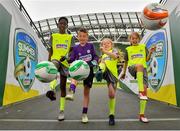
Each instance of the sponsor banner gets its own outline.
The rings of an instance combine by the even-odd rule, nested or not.
[[[15,67],[14,74],[15,77],[19,83],[19,84],[23,90],[23,91],[28,92],[31,88],[33,84],[35,79],[35,75],[34,73],[35,67],[38,61],[37,52],[38,52],[37,48],[37,44],[33,37],[28,34],[25,30],[21,29],[17,29],[15,30],[14,51],[14,63]]]
[[[158,32],[153,34],[147,38],[145,42],[146,44],[147,49],[150,50],[150,48],[155,47],[156,47],[156,49],[153,53],[150,60],[147,63],[148,81],[148,85],[153,91],[157,92],[160,88],[164,79],[165,71],[166,73],[167,61],[167,46],[166,31],[164,30]]]
[[[1,16],[0,23],[1,28],[0,33],[0,37],[2,45],[0,49],[0,54],[2,53],[4,54],[0,56],[3,63],[0,66],[1,71],[0,82],[1,87],[0,94],[0,98],[1,106],[21,101],[46,93],[49,88],[49,84],[41,83],[36,79],[34,74],[35,66],[38,62],[43,61],[48,59],[48,53],[46,49],[40,40],[35,32],[29,24],[16,5],[14,1],[2,0],[4,1],[0,1],[0,10],[1,8],[0,15]]]

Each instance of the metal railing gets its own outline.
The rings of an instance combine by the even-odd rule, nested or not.
[[[133,31],[139,32],[140,34],[144,33],[142,32],[143,28],[141,24],[140,19],[141,12],[107,12],[105,13],[97,13],[85,14],[69,16],[64,16],[67,17],[69,22],[68,24],[68,28],[75,37],[77,36],[77,32],[79,28],[84,27],[88,30],[89,34],[89,40],[92,41],[99,41],[103,38],[106,37],[110,38],[115,42],[120,42],[125,41],[126,43],[128,35]],[[57,22],[59,18],[60,17],[56,17],[56,18],[45,19],[37,21],[34,22],[36,26],[41,33],[44,38],[45,41],[48,41],[51,34],[54,33],[58,32]]]
[[[42,36],[42,35],[39,30],[38,30],[36,26],[32,20],[28,13],[23,5],[20,0],[14,0],[15,3],[18,7],[21,12],[28,22],[38,36],[41,40],[43,44],[47,49],[48,47],[48,45]]]

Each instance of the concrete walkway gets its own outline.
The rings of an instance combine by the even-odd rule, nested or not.
[[[137,96],[132,94],[127,93],[121,90],[117,90],[116,122],[116,126],[108,126],[108,94],[106,86],[105,88],[92,88],[91,93],[91,97],[89,109],[88,114],[89,120],[89,124],[82,124],[81,120],[83,88],[78,88],[76,92],[74,101],[67,101],[66,106],[65,114],[66,120],[61,122],[57,121],[59,100],[52,102],[44,96],[41,96],[30,100],[19,103],[5,107],[0,110],[0,129],[6,130],[4,129],[29,130],[61,130],[59,129],[70,130],[74,129],[79,130],[84,130],[88,129],[89,130],[93,129],[100,130],[106,129],[107,130],[114,130],[112,129],[121,130],[119,129],[127,130],[131,129],[138,130],[153,130],[157,129],[166,130],[171,130],[180,129],[180,109],[173,106],[168,105],[164,103],[152,100],[149,100],[146,113],[148,118],[150,119],[150,123],[146,124],[139,122],[137,118],[138,118],[139,107],[138,100]],[[59,98],[59,91],[57,96]]]

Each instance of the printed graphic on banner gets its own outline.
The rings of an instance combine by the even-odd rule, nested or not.
[[[23,91],[28,92],[33,84],[35,77],[34,71],[38,60],[37,53],[37,48],[36,41],[28,34],[22,29],[16,29],[15,32],[14,49],[14,62],[15,66],[14,75],[23,90]]]
[[[161,86],[162,82],[164,78],[165,70],[166,72],[167,58],[167,45],[166,34],[165,30],[163,30],[161,31],[156,33],[149,37],[146,42],[145,42],[148,49],[148,51],[151,47],[155,46],[156,48],[155,53],[154,51],[148,63],[147,61],[148,69],[147,67],[148,75],[149,86],[154,92],[158,91]]]

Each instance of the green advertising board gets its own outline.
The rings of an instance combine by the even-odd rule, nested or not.
[[[7,66],[8,62],[8,58],[9,42],[9,36],[11,24],[11,16],[5,8],[0,4],[0,73],[1,71],[0,80],[0,106],[2,106],[3,102],[3,97],[4,91],[6,80]]]
[[[173,63],[174,70],[175,82],[176,92],[177,106],[180,106],[180,82],[179,78],[180,74],[180,56],[179,58],[180,52],[179,54],[180,46],[180,36],[179,38],[180,30],[180,25],[179,27],[180,21],[180,15],[178,15],[179,13],[178,8],[175,8],[175,9],[171,14],[169,19],[170,25],[171,39],[172,43],[172,47]]]

